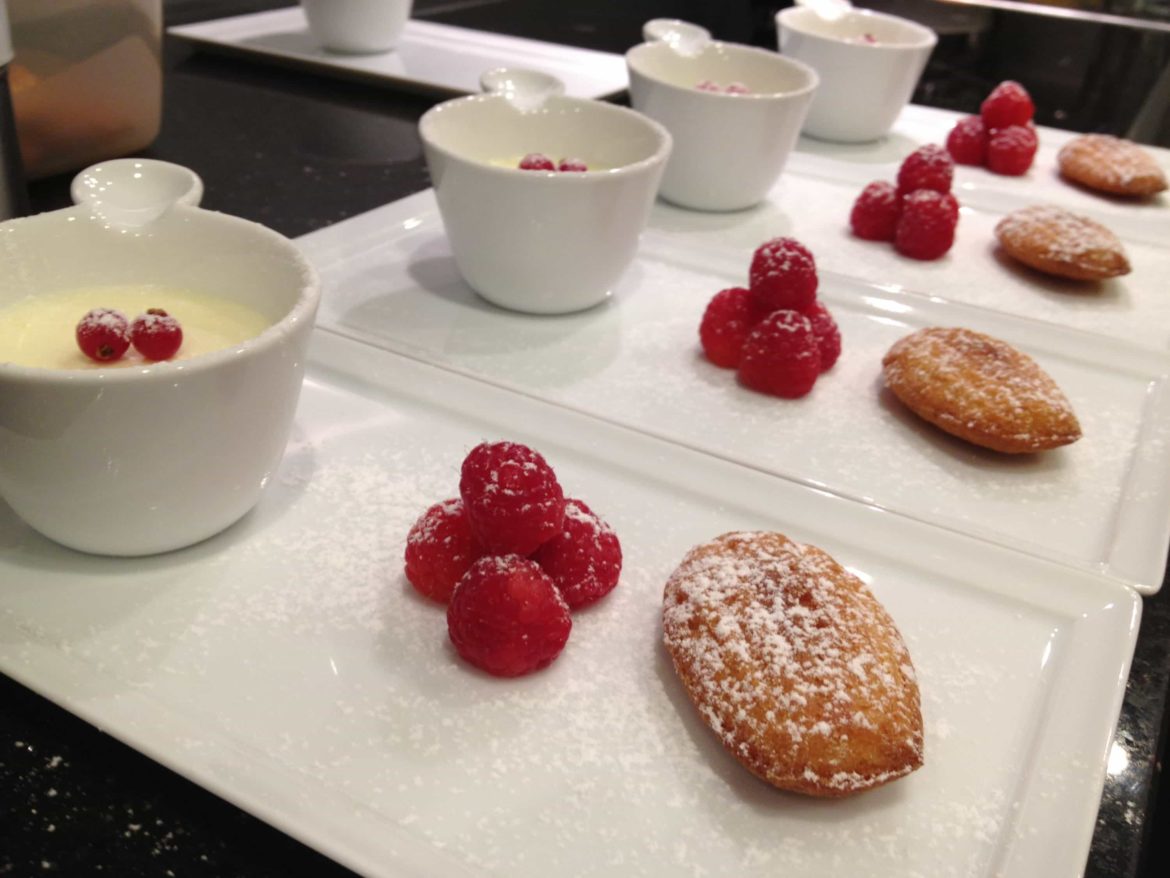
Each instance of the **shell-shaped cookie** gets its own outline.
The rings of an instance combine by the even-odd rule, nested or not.
[[[1133,196],[1149,196],[1165,190],[1167,186],[1166,176],[1154,157],[1131,141],[1105,134],[1088,134],[1077,138],[1064,145],[1058,153],[1058,165],[1062,174],[1067,178],[1088,187],[1111,194]]]
[[[1003,341],[968,329],[931,327],[916,332],[897,341],[882,359],[883,373],[887,386],[911,411],[949,433],[986,448],[1009,453],[1023,453],[1055,448],[1075,441],[1082,436],[1080,425],[1066,396],[1048,374],[1031,358]]]
[[[1000,220],[995,229],[995,234],[1005,251],[1023,263],[1046,273],[1077,280],[1101,280],[1130,273],[1131,268],[1126,253],[1119,239],[1106,227],[1092,220],[1053,206],[1039,205],[1017,210]]]
[[[822,550],[769,532],[728,533],[691,550],[666,583],[663,612],[664,641],[688,696],[731,754],[756,775],[782,789],[823,797],[840,797],[870,789],[910,773],[923,763],[923,732],[918,684],[908,651],[890,616],[865,585]]]

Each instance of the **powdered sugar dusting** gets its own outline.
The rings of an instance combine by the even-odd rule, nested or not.
[[[1053,380],[1031,359],[1003,341],[967,329],[931,327],[905,336],[893,345],[882,361],[888,386],[916,412],[936,424],[973,441],[981,438],[993,447],[1006,443],[1020,446],[1017,450],[1035,450],[1069,443],[1080,436],[1080,428],[1069,401]]]
[[[1101,252],[1115,253],[1123,250],[1121,242],[1108,228],[1088,218],[1051,205],[1034,205],[1014,212],[1003,218],[996,227],[996,233],[1005,243],[1013,242],[1018,246],[1039,251],[1045,258],[1070,263],[1098,256]]]
[[[1075,179],[1093,185],[1102,185],[1108,189],[1128,189],[1135,186],[1155,191],[1166,188],[1166,178],[1155,159],[1135,143],[1115,136],[1102,134],[1088,134],[1074,139],[1065,144],[1058,153],[1058,162],[1063,170]]]
[[[922,730],[918,693],[908,653],[890,618],[862,584],[821,551],[774,534],[730,533],[691,552],[666,584],[663,614],[665,641],[693,701],[725,746],[751,769],[779,787],[833,795],[871,788],[908,773],[922,762]]]

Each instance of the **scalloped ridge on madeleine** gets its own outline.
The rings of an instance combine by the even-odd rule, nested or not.
[[[690,551],[665,585],[663,613],[664,642],[690,699],[730,753],[754,774],[779,788],[820,797],[842,797],[876,787],[910,773],[923,764],[923,732],[918,685],[908,652],[890,616],[863,583],[821,550],[770,532],[727,533]]]
[[[947,432],[978,445],[1005,453],[1025,453],[1055,448],[1072,443],[1081,437],[1081,428],[1069,402],[1052,378],[1032,359],[1005,342],[969,329],[931,327],[914,332],[894,343],[882,360],[886,386],[914,413]]]

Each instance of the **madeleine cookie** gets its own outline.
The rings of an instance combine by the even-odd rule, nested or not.
[[[1092,220],[1052,206],[1033,206],[1013,212],[999,221],[995,229],[996,236],[1006,252],[1026,265],[1049,274],[1077,280],[1101,280],[1127,274],[1131,269],[1126,253],[1119,239],[1107,228]]]
[[[1055,382],[1031,358],[1004,342],[968,329],[935,327],[920,330],[895,342],[882,360],[885,384],[912,412],[949,433],[980,446],[1007,453],[1024,453],[1054,448],[1074,442],[1081,437],[1081,428],[1070,404]]]
[[[1150,196],[1165,190],[1168,186],[1165,174],[1152,156],[1133,142],[1105,134],[1089,134],[1074,139],[1061,148],[1057,157],[1059,169],[1064,177],[1093,189],[1112,194],[1132,196]]]
[[[820,549],[798,543],[776,532],[728,533],[691,550],[666,583],[663,613],[664,641],[689,697],[732,755],[757,776],[782,789],[822,797],[841,797],[873,788],[910,773],[923,764],[923,733],[919,692],[910,656],[892,620],[866,586]]]

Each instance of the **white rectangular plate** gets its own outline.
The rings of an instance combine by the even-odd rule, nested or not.
[[[257,509],[241,523],[198,547],[148,559],[102,559],[68,552],[33,534],[0,505],[0,669],[134,746],[359,871],[373,875],[659,875],[1076,876],[1083,869],[1141,608],[1137,594],[1114,581],[936,528],[694,452],[319,330],[290,448]],[[777,792],[734,764],[688,703],[659,641],[663,581],[689,548],[726,530],[772,528],[823,547],[867,582],[898,622],[919,673],[926,733],[926,767],[905,779],[848,801],[816,801]],[[461,458],[481,438],[523,440],[544,453],[570,495],[582,497],[614,526],[625,547],[622,583],[605,601],[577,615],[566,651],[547,671],[516,681],[493,680],[459,663],[447,642],[443,609],[416,596],[400,573],[404,536],[426,505],[456,493]]]
[[[1170,248],[1170,193],[1147,199],[1124,198],[1101,194],[1062,179],[1056,158],[1061,147],[1079,135],[1073,132],[1037,125],[1039,147],[1034,163],[1026,174],[1019,176],[999,175],[980,167],[956,165],[954,195],[966,206],[1004,213],[1033,204],[1055,204],[1103,223],[1123,239]],[[857,193],[868,182],[881,179],[894,181],[901,161],[920,145],[931,143],[942,145],[953,125],[964,115],[950,111],[911,105],[902,112],[888,138],[868,144],[838,144],[803,137],[787,166],[788,171],[846,183]],[[1170,178],[1170,149],[1142,146]],[[960,236],[966,233],[960,224]]]
[[[300,6],[169,28],[168,33],[199,43],[204,47],[265,58],[335,76],[431,92],[478,93],[480,73],[499,66],[518,66],[542,70],[563,80],[569,95],[592,98],[611,96],[624,91],[628,85],[624,59],[618,55],[412,19],[408,21],[398,48],[391,52],[363,55],[347,55],[324,50],[312,39]]]
[[[820,294],[836,317],[845,340],[841,360],[802,401],[779,400],[738,387],[733,373],[713,367],[700,353],[697,330],[704,308],[718,289],[746,283],[748,252],[682,245],[674,232],[648,231],[637,260],[608,304],[578,314],[544,319],[506,312],[482,301],[462,281],[452,260],[431,192],[420,194],[299,239],[304,251],[323,273],[327,289],[318,322],[345,334],[453,367],[527,393],[760,469],[1081,567],[1109,572],[1148,593],[1160,588],[1170,539],[1170,356],[1108,339],[999,313],[884,288],[823,271]],[[895,339],[927,325],[962,325],[1002,338],[1034,356],[1065,391],[1082,423],[1085,438],[1069,447],[1038,455],[1008,456],[979,449],[919,421],[882,389],[880,360]]]

